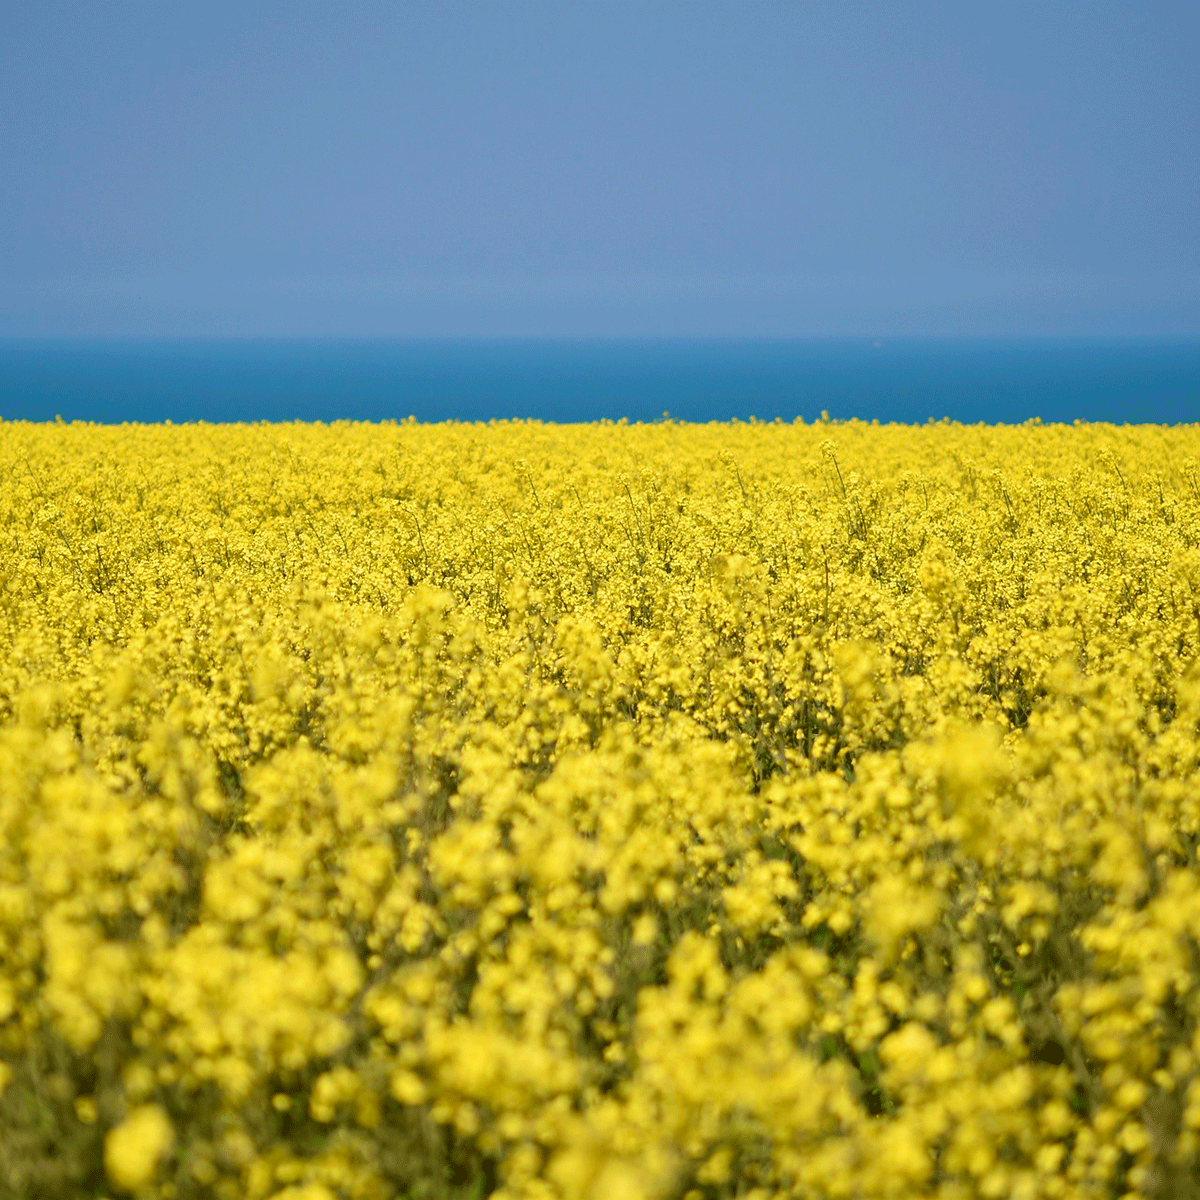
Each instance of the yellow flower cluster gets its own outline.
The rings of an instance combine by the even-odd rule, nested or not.
[[[402,424],[183,426],[0,425],[0,1195],[315,1200],[497,1196],[501,1200],[829,1200],[1176,1197],[1200,1194],[1200,436],[1198,427],[774,424]]]

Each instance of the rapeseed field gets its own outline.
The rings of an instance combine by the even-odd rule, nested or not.
[[[0,424],[0,1196],[258,1200],[641,1200],[1182,1197],[1200,1193],[1200,427],[880,425],[821,423],[127,426]]]

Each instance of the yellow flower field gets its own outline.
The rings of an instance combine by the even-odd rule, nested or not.
[[[0,424],[0,1197],[604,1200],[1200,1196],[1200,427],[776,424],[405,424],[128,426]]]

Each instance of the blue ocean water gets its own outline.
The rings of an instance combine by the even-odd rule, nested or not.
[[[532,418],[564,423],[607,419],[704,421],[739,419],[817,419],[824,409],[832,417],[915,423],[946,417],[963,422],[1088,421],[1175,423],[1200,421],[1200,338],[1185,339],[725,341],[721,340],[469,341],[0,341],[0,419],[147,422],[313,421],[402,419],[411,415],[422,421]]]

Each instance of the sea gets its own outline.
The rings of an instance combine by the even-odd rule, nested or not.
[[[964,423],[1085,422],[1178,424],[1200,422],[1200,337],[1165,339],[812,339],[377,340],[0,340],[0,420],[47,422],[307,422],[415,420],[426,422],[531,419],[550,422],[767,421],[859,420],[916,424],[945,419]]]

